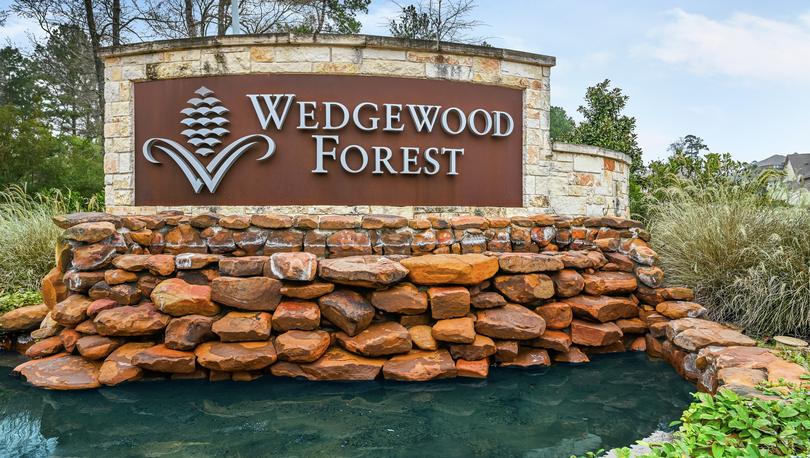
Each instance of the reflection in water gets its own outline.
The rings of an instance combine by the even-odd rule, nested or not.
[[[19,380],[0,376],[0,456],[282,456],[321,457],[494,456],[557,457],[629,444],[676,419],[689,403],[692,387],[663,362],[648,360],[644,354],[627,354],[597,356],[592,363],[580,366],[557,365],[538,371],[493,369],[488,380],[455,379],[426,383],[366,382],[352,383],[317,383],[268,377],[250,383],[193,381],[143,382],[84,392],[48,392],[29,387]],[[12,366],[20,360],[13,355],[0,353],[0,366]],[[7,374],[10,367],[0,367]]]

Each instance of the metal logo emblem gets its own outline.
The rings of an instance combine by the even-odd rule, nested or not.
[[[266,160],[274,154],[276,146],[271,138],[262,134],[253,134],[242,137],[225,146],[216,154],[216,148],[223,144],[223,139],[231,133],[226,127],[230,122],[227,118],[228,110],[219,99],[213,96],[214,92],[203,86],[195,91],[196,96],[187,101],[190,106],[180,111],[185,116],[180,123],[186,127],[181,133],[193,148],[193,153],[180,143],[164,138],[150,138],[143,145],[143,155],[152,164],[162,164],[154,156],[155,149],[167,155],[179,166],[191,185],[195,193],[199,194],[204,185],[211,194],[216,191],[226,173],[242,155],[255,145],[262,144],[266,145],[266,152],[257,161]],[[204,158],[214,155],[206,166],[197,156]]]

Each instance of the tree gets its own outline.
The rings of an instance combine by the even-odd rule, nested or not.
[[[35,46],[32,58],[36,70],[44,84],[46,95],[43,105],[44,114],[56,131],[90,138],[100,138],[103,129],[97,114],[95,83],[89,40],[81,28],[74,26],[61,26],[43,43]],[[83,48],[85,52],[74,52]]]
[[[403,38],[435,41],[438,50],[442,41],[470,42],[481,43],[481,38],[471,38],[466,36],[467,32],[481,25],[480,21],[475,20],[470,17],[476,6],[475,0],[423,0],[415,5],[399,5],[400,11],[398,16],[389,20],[389,30],[392,36]]]
[[[0,187],[6,187],[12,184],[24,186],[27,191],[33,193],[55,188],[70,189],[89,197],[101,191],[103,187],[103,176],[102,157],[99,146],[88,139],[67,135],[54,135],[49,126],[38,118],[22,112],[19,108],[9,105],[0,106]]]
[[[255,34],[283,32],[312,33],[339,33],[350,34],[359,32],[361,25],[357,18],[358,14],[367,12],[371,0],[239,0],[240,24],[243,32]],[[156,36],[166,38],[177,38],[200,37],[215,35],[225,35],[231,25],[230,8],[232,0],[136,0],[135,5],[146,27]]]
[[[563,108],[556,106],[551,106],[550,113],[550,136],[553,141],[561,141],[565,142],[570,140],[576,127],[576,123],[566,112]]]
[[[361,24],[355,17],[360,13],[367,13],[371,0],[309,0],[308,5],[308,12],[304,14],[306,19],[298,32],[319,34],[323,32],[332,33],[352,34],[360,32]]]
[[[610,88],[610,80],[607,79],[587,89],[584,104],[577,109],[584,119],[574,130],[571,141],[579,143],[601,147],[625,153],[631,157],[631,175],[636,176],[643,168],[642,157],[642,151],[638,144],[635,130],[636,124],[636,118],[622,114],[630,97],[623,94],[621,88]]]
[[[226,17],[228,10],[220,11],[219,0],[137,0],[134,4],[142,23],[152,36],[172,39],[202,37],[216,34],[220,28],[214,26],[221,20],[220,13],[224,11]]]
[[[680,138],[668,146],[668,151],[674,155],[685,155],[696,159],[702,151],[709,151],[708,147],[701,138],[690,134]]]
[[[402,6],[399,17],[389,20],[389,30],[392,36],[401,38],[425,40],[434,40],[436,35],[431,23],[431,18],[428,13],[417,9],[415,5]]]
[[[38,84],[37,75],[32,61],[21,53],[18,49],[10,47],[0,48],[0,106],[5,105],[15,106],[23,113],[34,114],[39,108],[39,104],[44,97],[42,85]]]
[[[103,64],[98,53],[101,47],[112,44],[116,45],[121,44],[131,37],[139,37],[139,32],[136,27],[136,21],[140,18],[132,14],[133,6],[129,3],[123,6],[119,0],[12,0],[10,11],[22,17],[35,20],[49,39],[64,32],[64,27],[79,28],[87,38],[88,47],[78,41],[73,42],[78,47],[71,49],[64,49],[75,59],[85,59],[92,64],[94,78],[92,89],[96,99],[96,124],[101,125],[104,105],[104,81]]]

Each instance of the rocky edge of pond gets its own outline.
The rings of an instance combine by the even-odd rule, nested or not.
[[[278,215],[229,216],[167,212],[152,216],[115,216],[102,213],[80,213],[53,218],[64,231],[56,248],[56,266],[42,281],[43,304],[20,308],[0,316],[3,345],[32,358],[13,370],[37,387],[61,390],[94,388],[139,380],[194,379],[249,381],[265,375],[320,380],[374,380],[423,381],[453,377],[486,378],[492,365],[523,368],[587,363],[594,354],[644,350],[651,356],[664,359],[701,390],[714,392],[721,386],[757,396],[756,385],[762,381],[802,383],[803,367],[783,360],[736,329],[705,319],[705,311],[688,288],[667,285],[656,254],[648,245],[650,235],[635,221],[609,217],[561,218],[549,215],[503,218],[472,216],[409,219],[390,215],[297,217]]]

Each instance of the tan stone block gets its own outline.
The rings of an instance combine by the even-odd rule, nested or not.
[[[174,62],[185,61],[189,62],[194,61],[199,61],[201,57],[201,49],[189,49],[187,50],[170,51],[162,53],[161,58],[162,62]]]
[[[363,59],[379,59],[401,61],[406,61],[407,52],[403,50],[383,49],[367,48],[363,48]]]
[[[275,52],[274,47],[252,47],[250,50],[250,56],[251,62],[273,62],[275,58]]]
[[[339,62],[359,64],[363,61],[363,50],[360,48],[353,48],[333,47],[331,51],[331,62]]]
[[[327,62],[325,63],[317,63],[313,64],[313,71],[316,73],[336,73],[355,74],[360,72],[360,65],[358,64],[342,62]]]
[[[284,46],[275,48],[275,62],[328,62],[331,58],[331,51],[329,47],[306,46]]]
[[[401,61],[381,60],[366,60],[361,65],[361,73],[376,75],[392,75],[403,77],[425,77],[425,63]]]
[[[271,62],[265,63],[255,62],[251,64],[250,69],[251,73],[308,73],[312,72],[312,63],[308,62]]]
[[[240,51],[236,52],[218,52],[202,53],[200,61],[202,73],[208,74],[243,73],[249,72],[251,67],[250,60],[250,55],[249,51]]]

